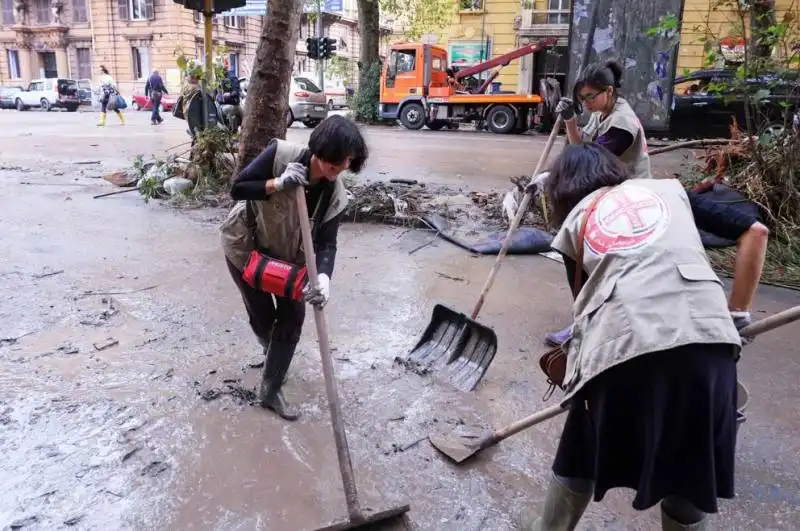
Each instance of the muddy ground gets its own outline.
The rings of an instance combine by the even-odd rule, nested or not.
[[[175,211],[131,194],[95,200],[91,196],[111,189],[100,177],[138,153],[153,153],[183,140],[180,122],[152,132],[143,113],[128,113],[128,126],[96,129],[90,114],[20,113],[0,111],[0,232],[3,241],[0,256],[0,450],[0,529],[181,529],[294,531],[315,528],[345,514],[313,326],[309,320],[286,386],[287,398],[302,406],[302,420],[289,424],[248,404],[247,396],[223,394],[230,386],[253,389],[260,374],[249,367],[261,351],[248,329],[241,302],[223,262],[217,232],[219,210]],[[413,507],[403,527],[422,530],[506,530],[515,507],[542,501],[561,421],[557,419],[523,432],[466,466],[454,467],[440,458],[423,437],[461,426],[500,426],[543,407],[544,381],[536,365],[544,333],[568,323],[568,293],[561,265],[541,257],[510,257],[479,319],[497,330],[501,342],[497,358],[477,392],[463,395],[434,378],[405,373],[392,359],[410,350],[438,300],[465,311],[471,307],[493,259],[476,258],[442,241],[416,250],[431,239],[427,232],[379,226],[346,225],[341,232],[329,319],[350,444],[364,505],[380,508],[408,501]],[[800,437],[798,326],[760,337],[745,353],[739,370],[752,395],[740,436],[736,500],[724,503],[712,522],[715,529],[800,529]],[[509,175],[524,173],[545,141],[541,138],[376,129],[367,131],[373,153],[366,177],[402,177],[488,189],[505,186]],[[657,511],[633,512],[630,492],[618,491],[590,507],[580,529],[658,529]],[[798,293],[763,287],[754,308],[760,317],[799,303]],[[656,169],[667,173],[681,161],[677,156]],[[308,131],[294,127],[289,138],[302,139]],[[468,162],[479,151],[483,162]]]

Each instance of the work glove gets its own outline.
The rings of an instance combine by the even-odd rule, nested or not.
[[[277,191],[291,191],[301,186],[308,186],[309,182],[306,177],[307,169],[303,164],[295,162],[290,162],[282,174],[274,180],[274,186]]]
[[[750,312],[744,311],[731,311],[730,314],[735,326],[738,331],[740,331],[748,326],[752,323]],[[741,336],[742,344],[747,345],[751,344],[755,338],[747,336]]]
[[[559,101],[555,108],[555,113],[560,116],[566,121],[573,119],[575,116],[575,105],[572,99],[564,97],[562,97]]]
[[[330,277],[326,274],[322,273],[318,275],[318,280],[319,288],[314,289],[310,281],[307,283],[303,290],[303,297],[305,301],[312,305],[317,309],[322,309],[327,304],[330,294]]]
[[[544,171],[533,177],[526,187],[525,190],[526,193],[534,193],[534,195],[538,195],[542,190],[546,182],[550,175],[550,171]]]

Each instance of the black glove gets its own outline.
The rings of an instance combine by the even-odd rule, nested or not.
[[[564,97],[562,97],[559,101],[555,108],[555,113],[561,116],[563,120],[567,121],[575,117],[575,105],[572,99]]]
[[[731,311],[730,314],[734,324],[737,330],[740,331],[748,326],[752,323],[750,312],[744,311]],[[742,344],[747,345],[751,344],[754,340],[754,337],[748,336],[741,336]]]

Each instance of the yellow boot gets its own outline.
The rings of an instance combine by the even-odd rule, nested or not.
[[[104,112],[102,112],[100,116],[100,119],[97,125],[98,127],[102,127],[106,125],[106,113]]]
[[[125,121],[123,116],[121,112],[117,111],[116,112],[117,116],[119,117],[120,123],[121,125],[125,125]]]

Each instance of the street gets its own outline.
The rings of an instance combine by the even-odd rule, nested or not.
[[[285,389],[288,400],[302,409],[301,420],[290,424],[248,403],[247,391],[258,385],[260,371],[248,367],[262,355],[221,252],[217,227],[224,212],[215,209],[177,210],[159,202],[146,203],[135,193],[92,200],[93,195],[114,190],[101,176],[129,165],[137,154],[163,156],[166,149],[188,141],[184,122],[168,116],[162,127],[149,126],[149,113],[126,112],[126,126],[110,115],[106,128],[96,127],[97,114],[0,111],[0,228],[3,250],[0,260],[0,464],[0,529],[239,530],[294,531],[317,528],[346,515],[311,311]],[[412,505],[405,529],[438,531],[511,530],[513,513],[523,505],[542,503],[563,418],[553,419],[516,435],[467,464],[456,466],[444,460],[425,439],[429,433],[447,433],[460,426],[499,427],[557,402],[542,402],[547,385],[537,365],[545,333],[566,326],[572,316],[563,265],[539,256],[511,256],[504,265],[479,319],[496,330],[500,342],[497,357],[476,392],[464,394],[431,376],[409,374],[393,360],[412,349],[438,301],[465,312],[472,307],[495,258],[473,256],[442,240],[421,248],[431,237],[430,232],[377,225],[345,224],[341,231],[328,318],[348,437],[363,505],[379,510],[407,501]],[[723,501],[710,529],[800,530],[800,355],[800,327],[791,325],[760,337],[743,352],[739,376],[751,392],[746,421],[739,431],[736,500]],[[542,135],[505,136],[471,131],[412,131],[378,126],[365,128],[371,154],[363,179],[405,178],[482,190],[507,189],[510,177],[530,174],[547,138]],[[631,509],[632,492],[620,489],[591,505],[578,529],[660,530],[658,507],[640,513]],[[798,293],[762,285],[754,309],[757,319],[798,304]],[[657,175],[679,171],[684,155],[678,152],[652,159]],[[288,132],[288,140],[304,142],[311,131],[298,123]]]

